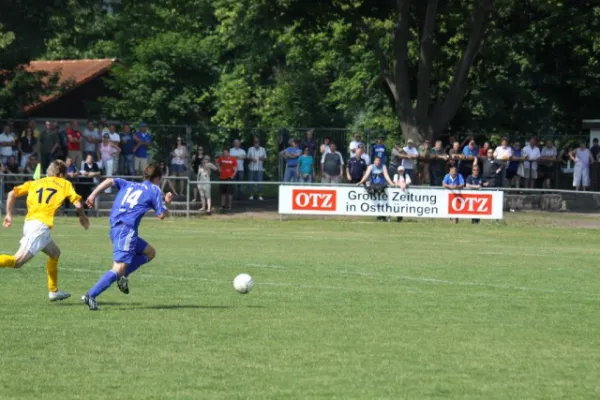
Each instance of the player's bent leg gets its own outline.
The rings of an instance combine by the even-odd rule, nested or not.
[[[68,298],[72,295],[68,292],[58,291],[58,263],[61,253],[61,252],[57,245],[52,240],[42,251],[49,257],[46,265],[49,296],[50,301],[60,301]]]
[[[121,292],[125,294],[129,294],[128,276],[135,271],[144,264],[152,260],[155,256],[156,252],[153,247],[149,245],[146,241],[141,238],[137,238],[136,247],[136,254],[133,258],[132,262],[128,265],[124,275],[120,276],[117,282],[118,287]]]
[[[88,306],[89,310],[95,311],[99,309],[96,299],[97,295],[98,296],[111,286],[118,278],[124,274],[127,268],[127,263],[115,261],[113,264],[113,268],[107,271],[89,291],[82,297],[82,301]]]
[[[14,268],[20,268],[29,261],[36,256],[34,255],[36,254],[29,253],[31,252],[21,249],[14,256],[15,260],[15,264]]]

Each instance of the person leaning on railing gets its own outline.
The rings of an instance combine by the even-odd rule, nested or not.
[[[447,161],[449,156],[445,152],[441,140],[437,140],[434,147],[429,151],[429,165],[431,184],[434,186],[442,186],[442,181],[444,177],[445,167]]]
[[[553,145],[552,140],[546,140],[544,146],[541,150],[541,156],[538,161],[539,161],[539,170],[543,183],[543,188],[548,189],[552,188],[552,182],[555,170],[556,163],[558,155],[558,150]]]

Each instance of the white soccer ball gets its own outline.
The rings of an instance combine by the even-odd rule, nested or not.
[[[250,292],[254,285],[254,281],[250,275],[244,273],[236,276],[233,281],[233,286],[236,291],[242,294],[246,294]]]

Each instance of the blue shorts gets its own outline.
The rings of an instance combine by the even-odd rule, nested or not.
[[[113,246],[113,261],[121,263],[130,264],[135,256],[138,254],[142,254],[147,246],[147,242],[138,236],[138,232],[136,230],[122,224],[111,228],[110,235]]]

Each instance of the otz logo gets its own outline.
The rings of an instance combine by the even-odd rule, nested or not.
[[[492,194],[460,194],[450,193],[448,201],[448,214],[491,215],[492,213]]]
[[[292,209],[302,211],[336,211],[336,190],[318,190],[294,189],[292,192]]]

